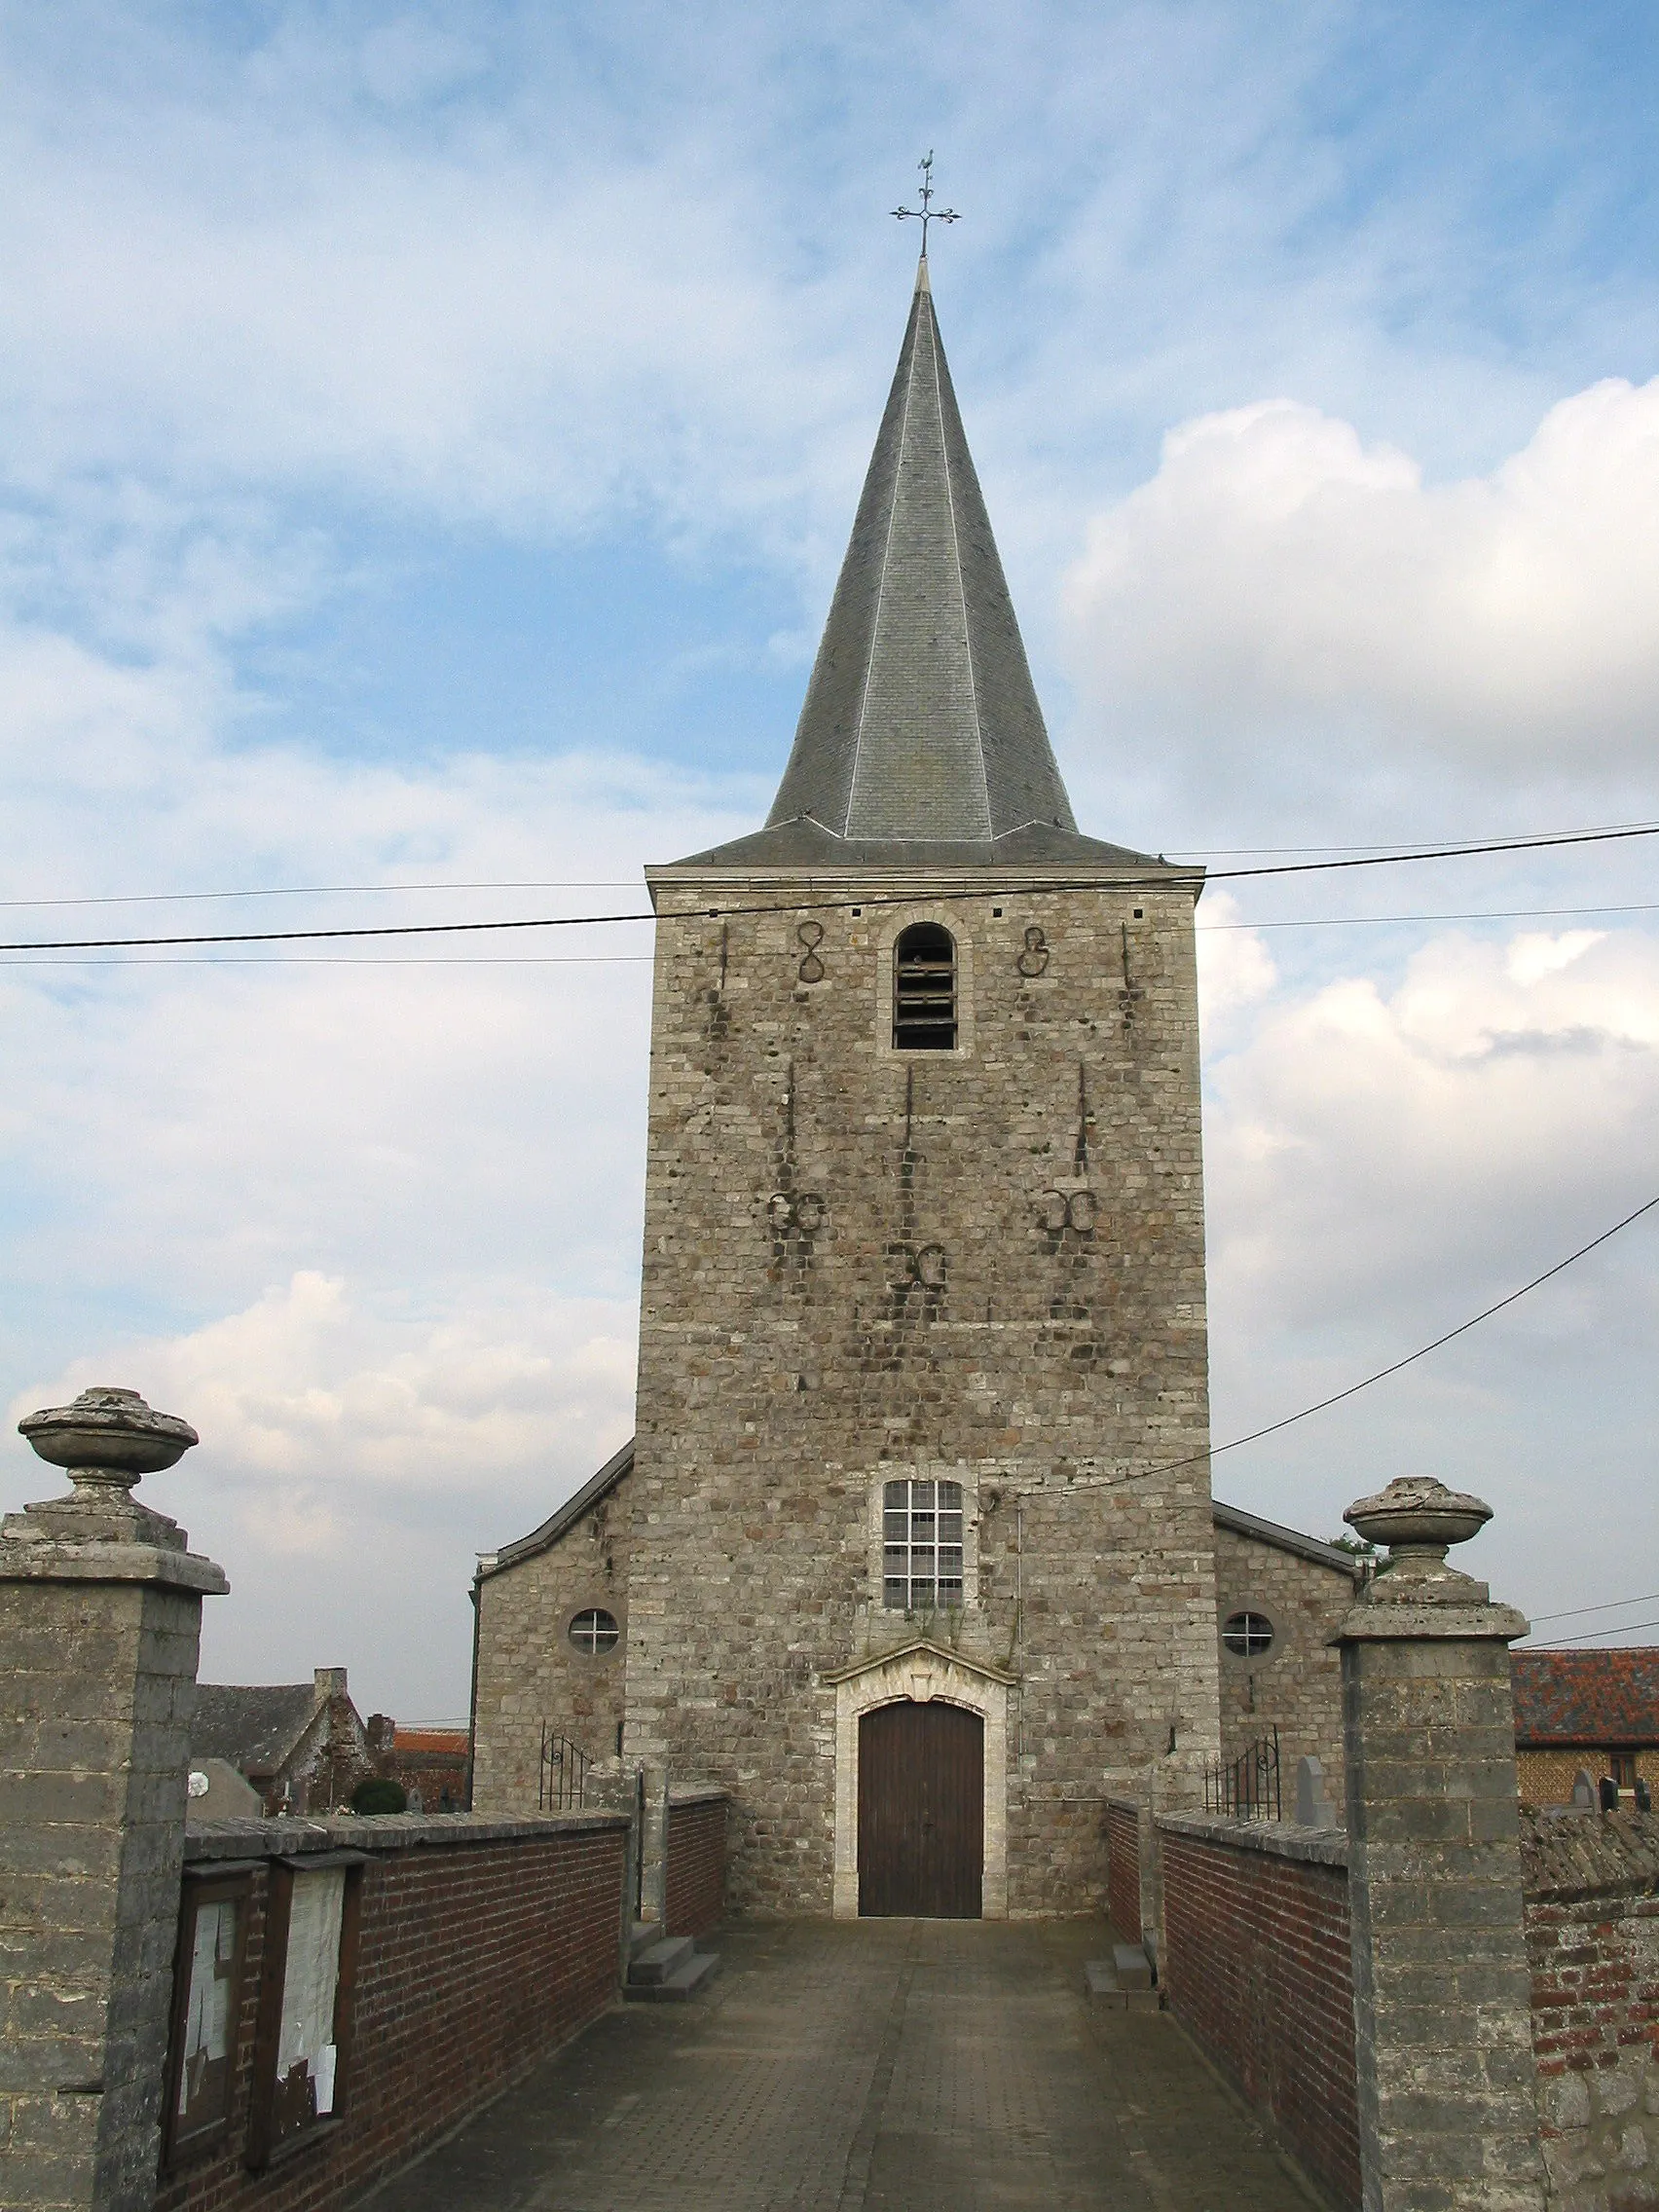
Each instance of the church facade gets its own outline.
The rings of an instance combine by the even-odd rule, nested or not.
[[[1049,742],[940,343],[924,256],[899,364],[791,756],[767,825],[731,844],[646,872],[657,917],[637,1428],[635,1441],[535,1532],[479,1563],[473,1802],[482,1811],[535,1806],[550,1731],[600,1764],[724,1785],[731,1796],[731,1902],[752,1912],[1030,1914],[1089,1910],[1104,1891],[1103,1798],[1125,1790],[1169,1805],[1201,1802],[1203,1767],[1284,1711],[1291,1742],[1331,1761],[1340,1726],[1328,1628],[1351,1597],[1354,1567],[1340,1551],[1214,1504],[1210,1492],[1194,872],[1080,833]]]

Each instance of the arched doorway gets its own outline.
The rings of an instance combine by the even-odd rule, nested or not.
[[[979,1714],[935,1698],[926,1702],[903,1700],[867,1711],[859,1719],[858,1847],[859,1909],[861,1916],[980,1917],[982,1909],[984,1844],[984,1722]]]

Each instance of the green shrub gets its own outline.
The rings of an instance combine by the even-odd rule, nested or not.
[[[406,1792],[402,1785],[392,1779],[371,1776],[360,1782],[353,1790],[350,1802],[352,1810],[359,1815],[370,1816],[404,1813],[407,1805]]]

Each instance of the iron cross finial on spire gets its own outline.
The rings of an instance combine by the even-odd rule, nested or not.
[[[921,252],[925,260],[927,249],[927,232],[930,221],[937,220],[947,224],[960,219],[957,211],[950,209],[932,209],[931,203],[934,191],[931,174],[935,156],[931,150],[918,165],[923,179],[918,193],[922,204],[918,207],[901,207],[892,211],[897,218],[918,217],[923,223]]]

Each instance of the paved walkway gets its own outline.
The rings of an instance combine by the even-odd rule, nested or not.
[[[718,1939],[725,1971],[705,1995],[683,2007],[630,2006],[608,2015],[373,2200],[374,2212],[1009,2212],[1014,2207],[1079,2212],[1308,2212],[1311,2201],[1163,2014],[1091,2009],[1082,1994],[1081,1962],[1105,1948],[1101,1923],[865,1922],[728,1928]]]

